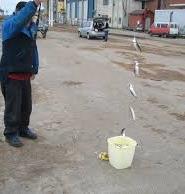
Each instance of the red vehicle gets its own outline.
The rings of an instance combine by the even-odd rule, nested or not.
[[[156,35],[166,37],[172,36],[173,37],[177,37],[179,33],[178,27],[176,23],[171,23],[173,22],[167,23],[161,23],[163,22],[159,23],[152,24],[152,26],[151,26],[149,31],[150,35]]]

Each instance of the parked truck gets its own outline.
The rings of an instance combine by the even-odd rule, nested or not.
[[[157,23],[157,21],[154,25],[153,23],[151,27],[150,28],[149,33],[152,37],[152,35],[156,35],[164,37],[172,37],[176,38],[179,34],[179,29],[177,24],[173,22],[163,22]]]
[[[154,25],[157,25],[159,23],[173,23],[177,24],[179,33],[179,35],[185,35],[185,9],[170,9],[166,10],[155,10],[154,23]]]

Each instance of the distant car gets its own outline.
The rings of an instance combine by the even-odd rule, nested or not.
[[[169,22],[171,23],[161,23],[163,22],[159,23],[152,24],[152,26],[151,26],[149,31],[150,35],[156,35],[166,37],[177,37],[179,33],[178,25],[175,23]]]
[[[103,19],[99,18],[98,19],[96,18],[91,21],[87,21],[82,23],[81,27],[78,29],[78,33],[79,37],[86,37],[87,39],[96,38],[105,38],[104,26],[105,24]]]

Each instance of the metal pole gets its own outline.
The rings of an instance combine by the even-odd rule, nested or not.
[[[79,25],[79,0],[77,0],[76,8],[77,12],[76,17],[77,15],[77,25]]]
[[[84,16],[84,0],[82,0],[82,24],[83,26]]]
[[[51,26],[51,13],[50,4],[50,0],[48,0],[48,11],[49,19],[48,17],[49,22],[49,26]]]
[[[66,0],[64,0],[64,8],[66,12],[66,6],[67,4]]]
[[[53,27],[53,19],[54,21],[53,14],[53,10],[54,12],[53,6],[53,2],[54,4],[53,0],[51,0],[51,27]]]
[[[53,0],[50,0],[49,3],[49,24],[52,28],[53,26]]]

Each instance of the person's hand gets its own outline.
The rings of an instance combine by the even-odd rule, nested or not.
[[[33,80],[35,79],[35,75],[32,75],[30,79]]]
[[[35,2],[37,6],[43,2],[47,0],[34,0],[34,2]]]

